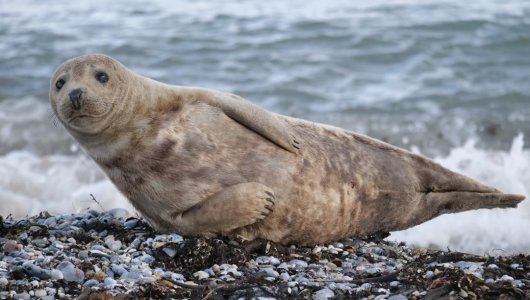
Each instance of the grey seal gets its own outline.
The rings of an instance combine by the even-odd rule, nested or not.
[[[167,85],[136,74],[114,59],[104,55],[94,54],[70,59],[60,66],[51,79],[50,96],[52,109],[69,132],[102,169],[117,187],[155,228],[161,231],[174,231],[188,235],[215,235],[238,236],[244,239],[265,239],[286,244],[317,244],[348,237],[364,237],[380,231],[393,231],[408,228],[443,214],[483,208],[514,207],[525,198],[520,195],[506,194],[460,174],[453,172],[426,158],[366,136],[334,127],[272,113],[236,95],[203,88]]]

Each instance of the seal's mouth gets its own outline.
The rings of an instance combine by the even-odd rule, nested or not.
[[[68,120],[68,123],[72,123],[73,121],[77,119],[90,118],[94,118],[94,117],[89,115],[81,114],[82,115],[77,115],[73,117]]]

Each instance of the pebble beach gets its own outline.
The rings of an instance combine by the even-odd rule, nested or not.
[[[177,234],[158,234],[138,216],[131,216],[126,209],[114,209],[104,212],[88,210],[75,214],[50,215],[47,211],[27,218],[0,218],[0,299],[137,299],[141,298],[188,299],[390,299],[528,299],[530,295],[530,256],[520,255],[501,257],[480,256],[456,252],[407,247],[404,243],[387,242],[377,235],[367,240],[348,239],[330,244],[310,247],[285,246],[265,241],[246,242],[221,238],[184,237]]]

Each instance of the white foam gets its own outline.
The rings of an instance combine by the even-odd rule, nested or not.
[[[530,241],[528,231],[530,227],[530,200],[526,199],[517,209],[503,209],[481,210],[442,216],[408,230],[392,233],[388,240],[404,241],[414,246],[433,247],[444,249],[449,248],[453,250],[479,254],[504,255],[519,253],[530,254]],[[453,170],[464,174],[493,186],[505,192],[523,194],[528,198],[530,194],[530,150],[523,149],[524,143],[523,135],[521,134],[514,138],[509,152],[485,150],[476,148],[474,141],[470,141],[460,148],[453,149],[447,157],[435,158],[436,161]]]
[[[11,214],[16,217],[36,214],[42,211],[48,211],[54,214],[80,211],[90,207],[101,211],[101,207],[108,209],[116,207],[124,207],[130,211],[134,211],[128,202],[102,173],[93,162],[83,156],[78,155],[74,156],[59,155],[45,156],[41,157],[26,151],[13,151],[4,156],[0,156],[0,174],[4,174],[0,179],[0,215],[5,216]],[[92,200],[91,193],[95,198],[100,204]]]

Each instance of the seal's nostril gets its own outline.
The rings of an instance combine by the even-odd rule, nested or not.
[[[80,102],[80,98],[82,93],[81,89],[74,89],[69,93],[69,97],[72,104],[73,108],[77,110],[81,108]]]

